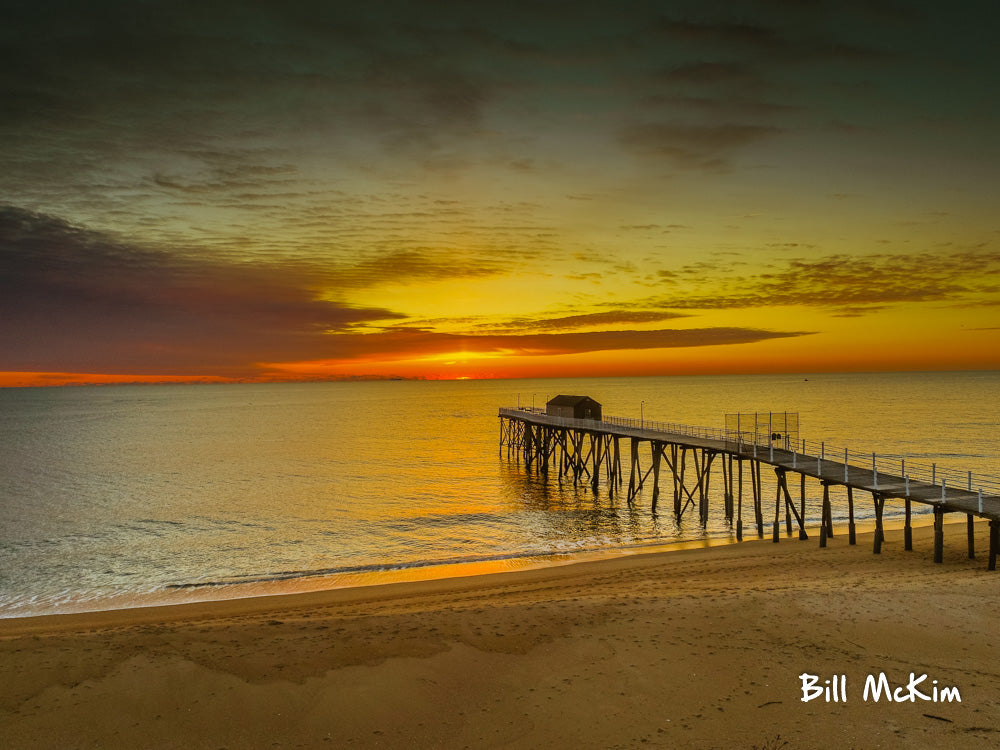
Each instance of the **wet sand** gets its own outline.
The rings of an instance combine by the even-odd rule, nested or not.
[[[873,555],[871,534],[860,535],[856,548],[840,532],[821,550],[815,535],[808,542],[789,539],[626,557],[539,570],[194,605],[0,621],[0,746],[7,748],[610,748],[621,747],[819,748],[992,748],[1000,744],[1000,571],[986,571],[986,524],[980,522],[977,560],[968,560],[964,522],[946,528],[944,565],[933,564],[930,529],[916,529],[914,552],[904,552],[901,531],[890,531],[881,555]],[[883,673],[893,688],[908,684],[911,672],[928,677],[916,688],[922,695],[946,687],[958,688],[962,702],[863,700],[866,677]],[[818,687],[834,675],[846,675],[846,702],[803,701],[801,674],[816,674]]]

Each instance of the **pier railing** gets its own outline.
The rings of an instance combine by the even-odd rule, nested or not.
[[[725,442],[727,450],[761,459],[773,460],[776,453],[792,456],[793,468],[800,462],[803,469],[816,465],[817,474],[822,473],[823,463],[842,465],[847,482],[850,467],[872,471],[876,489],[880,476],[897,482],[901,477],[907,486],[911,481],[941,487],[942,501],[946,500],[949,489],[976,493],[980,496],[1000,496],[1000,478],[925,462],[912,461],[898,454],[879,454],[829,446],[824,442],[801,440],[790,446],[786,440],[771,441],[768,435],[757,435],[714,428],[623,417],[607,416],[600,420],[547,416],[544,408],[532,407],[500,408],[500,415],[519,416],[526,414],[545,417],[545,423],[557,426],[585,429],[600,429],[601,424],[621,428],[628,434],[658,433]]]
[[[649,431],[716,440],[730,440],[726,430],[706,427],[702,427],[622,417],[606,416],[601,420],[582,419],[552,416],[547,415],[545,408],[533,407],[500,407],[499,414],[509,416],[517,416],[527,414],[546,417],[546,423],[557,426],[591,429],[603,424],[639,431]]]
[[[946,494],[948,488],[974,492],[979,491],[987,495],[1000,495],[1000,478],[939,465],[935,462],[923,462],[910,460],[905,455],[893,454],[864,453],[847,449],[828,446],[825,442],[813,442],[802,440],[801,454],[810,456],[812,460],[824,460],[873,471],[877,481],[879,475],[903,478],[906,482],[911,481],[942,487],[942,491]]]
[[[730,440],[726,430],[714,428],[662,422],[652,420],[638,419],[611,416],[603,418],[604,422],[617,426],[641,430],[659,432],[715,440]]]

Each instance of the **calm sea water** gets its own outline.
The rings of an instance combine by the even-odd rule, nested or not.
[[[734,538],[716,500],[706,529],[691,512],[678,524],[669,511],[651,514],[647,496],[630,509],[623,499],[532,476],[499,452],[498,406],[539,405],[558,393],[586,394],[603,403],[606,415],[631,416],[722,428],[725,413],[740,411],[798,411],[801,437],[859,451],[876,451],[1000,477],[1000,372],[951,373],[434,382],[371,382],[315,384],[98,387],[0,389],[0,617],[134,606],[359,584],[402,578],[461,574],[577,559],[582,555],[630,552],[650,545]],[[807,494],[815,510],[822,489],[815,482]],[[862,500],[858,515],[871,514]]]

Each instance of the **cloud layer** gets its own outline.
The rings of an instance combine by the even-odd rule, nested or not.
[[[940,305],[973,307],[996,303],[1000,273],[1000,252],[989,247],[964,248],[943,248],[935,252],[905,253],[876,253],[864,256],[832,255],[812,259],[796,258],[774,264],[764,272],[717,274],[714,269],[696,265],[665,273],[672,279],[685,279],[711,291],[687,289],[683,295],[666,295],[647,300],[648,304],[681,310],[761,309],[779,306],[795,306],[821,308],[840,316],[851,317],[872,313],[890,306],[912,303],[936,303]]]
[[[544,319],[526,319],[500,324],[505,332],[448,333],[396,323],[406,316],[389,308],[359,307],[327,298],[324,288],[378,286],[382,274],[404,274],[413,279],[494,273],[490,268],[437,267],[425,259],[392,255],[335,269],[293,263],[237,263],[144,248],[46,216],[4,206],[0,218],[0,370],[180,374],[255,377],[261,364],[323,359],[340,361],[423,357],[452,352],[496,353],[515,356],[739,344],[803,334],[736,327],[635,330],[619,326],[685,317],[679,312],[621,310]],[[472,319],[470,329],[483,328]],[[572,331],[584,327],[600,330]]]

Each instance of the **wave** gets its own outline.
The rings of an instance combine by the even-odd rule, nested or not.
[[[166,584],[165,589],[191,589],[248,584],[269,583],[301,579],[345,575],[415,570],[433,567],[536,559],[540,561],[564,559],[587,554],[625,554],[639,550],[680,545],[700,540],[678,540],[670,542],[661,539],[623,545],[573,546],[569,548],[540,549],[401,562],[360,564],[317,569],[250,574],[214,580]],[[701,541],[709,539],[717,542],[728,541],[728,536],[705,534]]]

